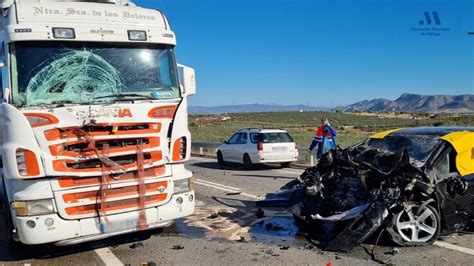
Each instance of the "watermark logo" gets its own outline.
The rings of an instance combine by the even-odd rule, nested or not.
[[[419,21],[419,25],[424,25],[426,20],[426,22],[427,26],[432,24],[432,20],[430,14],[430,12],[426,11],[424,12],[425,20],[421,20]],[[433,18],[436,25],[441,25],[441,20],[440,22],[439,16],[437,11],[432,11],[434,12],[431,12]]]
[[[420,20],[419,19],[418,25],[419,23],[419,26],[413,27],[410,28],[411,31],[419,33],[422,36],[440,36],[442,33],[451,31],[449,27],[443,26],[439,15],[437,11],[425,11],[423,12],[424,18]]]

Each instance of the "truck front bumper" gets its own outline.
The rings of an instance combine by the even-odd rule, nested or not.
[[[101,220],[102,224],[97,217],[78,220],[65,220],[56,213],[47,215],[24,217],[16,217],[15,222],[18,238],[22,243],[30,245],[48,243],[54,243],[57,245],[71,245],[105,238],[117,235],[139,231],[139,211],[132,211],[130,212],[121,213],[106,216],[107,222]],[[163,205],[146,209],[146,215],[147,229],[159,228],[168,226],[176,219],[191,215],[194,211],[195,203],[195,198],[194,191],[176,194],[171,197],[170,201]],[[178,198],[182,198],[182,204],[178,203]]]

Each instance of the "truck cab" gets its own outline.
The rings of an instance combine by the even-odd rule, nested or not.
[[[191,137],[187,125],[187,97],[193,95],[196,89],[194,72],[192,68],[177,64],[175,54],[176,38],[165,15],[160,11],[138,7],[131,2],[123,0],[81,1],[33,0],[5,0],[0,2],[1,13],[0,58],[2,87],[0,91],[1,187],[0,195],[4,207],[1,219],[9,226],[5,235],[25,244],[54,243],[58,245],[70,245],[126,233],[167,226],[177,219],[194,213],[194,197],[192,173],[183,167],[190,154]]]

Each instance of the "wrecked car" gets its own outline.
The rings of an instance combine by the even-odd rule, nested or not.
[[[440,235],[468,229],[474,223],[474,127],[426,127],[422,128],[398,129],[379,133],[362,142],[345,149],[337,148],[323,155],[316,167],[309,168],[296,180],[289,183],[279,191],[267,196],[266,200],[260,202],[260,206],[287,204],[293,213],[297,223],[324,236],[321,244],[323,249],[348,252],[377,232],[383,233],[398,245],[407,246],[427,245],[433,243]]]

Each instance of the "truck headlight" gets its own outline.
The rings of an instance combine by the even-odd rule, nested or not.
[[[51,199],[40,199],[42,200],[22,201],[16,201],[12,203],[12,208],[14,209],[17,216],[29,216],[49,214],[54,213],[54,207],[53,200]]]
[[[133,30],[128,30],[128,36],[129,40],[136,41],[145,41],[147,40],[147,36],[145,31]]]
[[[55,27],[53,28],[52,29],[53,33],[53,37],[59,39],[75,39],[75,32],[73,28],[59,28]]]
[[[185,178],[187,179],[183,179],[174,181],[174,194],[176,194],[190,191],[194,189],[194,182],[193,178]]]

